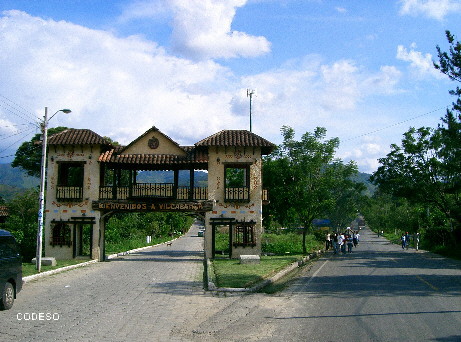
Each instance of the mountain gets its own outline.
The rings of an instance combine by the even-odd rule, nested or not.
[[[137,176],[136,179],[138,183],[174,183],[174,171],[140,171]],[[203,171],[194,171],[194,186],[199,187],[206,187],[207,185],[208,173]],[[179,186],[189,186],[189,170],[180,170],[178,180]]]
[[[0,197],[6,200],[9,200],[28,189],[39,186],[39,179],[34,177],[28,176],[26,172],[19,168],[14,168],[9,164],[0,164]]]
[[[365,195],[369,196],[371,197],[374,193],[375,192],[377,187],[373,184],[370,181],[371,174],[364,173],[360,173],[360,171],[356,176],[352,177],[352,180],[358,183],[362,183],[366,186]]]

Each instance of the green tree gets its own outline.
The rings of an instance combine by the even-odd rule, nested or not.
[[[445,33],[449,44],[449,52],[442,51],[438,45],[436,48],[438,53],[439,63],[434,62],[434,67],[439,70],[444,74],[448,76],[453,81],[461,82],[461,43],[455,40],[455,36],[451,34],[451,32],[447,30]],[[456,89],[448,91],[452,95],[457,96],[457,99],[455,103],[453,103],[453,107],[455,111],[461,112],[461,89],[458,85]]]
[[[41,161],[42,151],[42,147],[40,142],[41,134],[37,134],[29,141],[25,142],[21,144],[15,154],[15,158],[11,164],[14,167],[19,167],[25,171],[29,176],[40,177]],[[67,129],[67,127],[57,127],[48,129],[48,134],[49,136],[63,131]]]
[[[36,241],[38,225],[38,189],[31,189],[23,194],[17,196],[7,203],[9,215],[5,223],[5,229],[11,232],[17,240],[20,246],[23,259],[29,261],[35,256],[36,250]]]
[[[381,165],[372,176],[372,181],[379,186],[381,190],[395,196],[405,198],[412,202],[434,207],[445,214],[447,218],[454,219],[459,223],[461,199],[461,189],[459,185],[459,176],[456,171],[457,167],[451,167],[449,161],[443,156],[446,152],[446,147],[443,143],[444,139],[440,130],[426,127],[417,129],[412,128],[404,134],[401,146],[395,144],[391,145],[391,152],[384,158],[378,159]]]
[[[461,95],[461,87],[457,87],[449,93],[458,97],[451,110],[447,110],[446,114],[437,128],[423,127],[418,129],[412,128],[405,133],[400,147],[395,144],[391,145],[391,152],[384,158],[379,159],[381,165],[372,177],[372,181],[379,186],[381,190],[395,196],[405,198],[414,203],[421,204],[428,208],[432,208],[444,214],[449,223],[447,226],[452,230],[452,223],[458,229],[461,225]],[[444,52],[437,46],[439,63],[434,63],[435,68],[445,74],[453,81],[461,82],[461,44],[455,41],[454,36],[447,30],[446,35],[450,45],[449,52]]]
[[[281,131],[284,139],[283,143],[269,156],[265,158],[263,171],[265,187],[270,188],[271,200],[265,218],[269,224],[272,219],[284,225],[298,223],[303,226],[303,253],[306,253],[306,236],[311,231],[313,219],[326,217],[329,211],[336,206],[344,191],[352,190],[355,183],[350,180],[351,176],[357,173],[357,168],[353,162],[346,164],[334,157],[335,151],[339,145],[339,138],[326,139],[326,129],[318,126],[313,133],[308,132],[302,135],[300,142],[295,140],[295,133],[292,128],[284,126]]]

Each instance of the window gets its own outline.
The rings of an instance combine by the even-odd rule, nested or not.
[[[70,226],[66,223],[62,222],[56,222],[52,228],[52,234],[51,238],[50,245],[55,246],[66,246],[70,247],[71,245],[71,230]]]
[[[249,188],[250,180],[250,164],[230,164],[225,166],[225,202],[250,202],[250,186]]]
[[[58,163],[58,177],[57,196],[57,200],[77,200],[79,201],[83,199],[84,168],[84,163],[78,162],[67,162],[63,163]]]
[[[255,224],[254,220],[249,222],[237,222],[234,229],[234,239],[233,246],[253,247],[256,245],[255,236]]]

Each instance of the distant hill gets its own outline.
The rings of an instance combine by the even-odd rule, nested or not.
[[[371,174],[363,173],[359,173],[354,177],[353,176],[352,180],[359,183],[363,183],[366,187],[365,195],[370,196],[372,196],[376,190],[377,187],[373,184],[370,181]]]
[[[28,176],[26,172],[19,168],[14,168],[9,164],[0,164],[0,195],[3,199],[8,200],[21,193],[28,189],[39,186],[39,178]]]
[[[142,183],[174,183],[174,171],[141,171],[137,176],[137,182]],[[207,185],[208,173],[203,171],[194,171],[194,186],[199,187],[206,187]],[[190,186],[189,175],[189,170],[181,170],[179,173],[179,177],[178,181],[180,186]]]

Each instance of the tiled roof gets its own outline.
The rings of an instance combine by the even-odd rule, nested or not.
[[[145,165],[151,168],[186,165],[193,165],[200,169],[200,164],[205,168],[207,167],[208,155],[206,151],[198,150],[192,146],[182,147],[182,149],[187,152],[187,156],[182,156],[167,154],[117,154],[124,148],[112,149],[100,155],[99,160],[100,162],[104,163]]]
[[[243,147],[261,147],[264,154],[270,153],[275,147],[275,145],[267,140],[253,133],[246,130],[223,130],[206,138],[196,143],[195,146],[217,146],[228,147],[232,146]]]
[[[7,217],[9,214],[8,207],[4,206],[0,206],[0,217]]]
[[[94,132],[88,129],[68,129],[64,131],[53,135],[48,138],[48,145],[104,145],[111,146],[111,143],[107,140]]]

